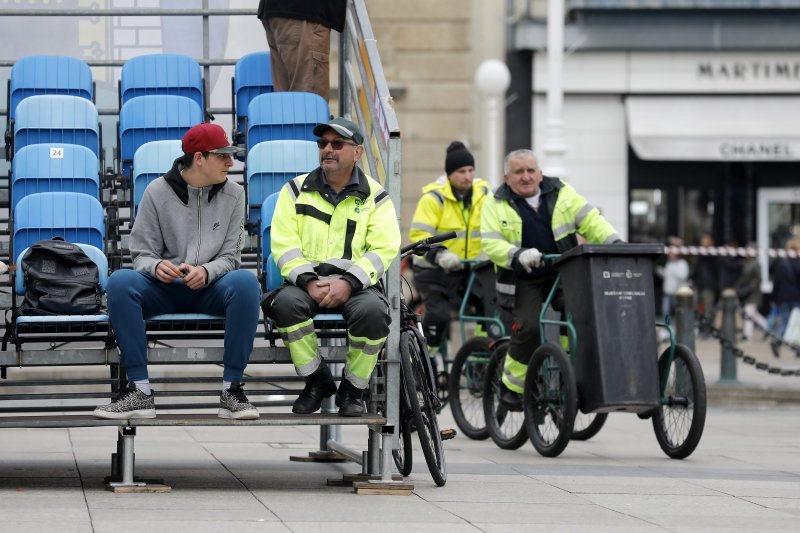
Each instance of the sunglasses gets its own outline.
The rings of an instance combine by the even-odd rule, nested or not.
[[[219,158],[224,160],[231,159],[233,158],[233,154],[227,153],[222,153],[210,151],[208,153],[213,155]]]
[[[358,145],[354,142],[350,141],[346,141],[338,139],[334,140],[318,139],[316,143],[319,149],[324,149],[329,143],[334,151],[338,151],[342,149],[345,145],[356,146]]]

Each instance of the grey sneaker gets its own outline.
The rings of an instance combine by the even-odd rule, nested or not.
[[[108,419],[151,418],[156,418],[156,413],[154,405],[154,391],[148,396],[136,388],[134,383],[129,382],[127,386],[118,393],[112,400],[110,404],[97,407],[92,414],[97,418]]]
[[[255,407],[250,403],[242,388],[243,383],[238,383],[234,382],[229,389],[221,392],[220,399],[220,407],[218,413],[218,418],[247,420],[259,418],[259,413]]]

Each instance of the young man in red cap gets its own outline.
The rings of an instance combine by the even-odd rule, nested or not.
[[[203,123],[191,128],[182,139],[184,155],[176,160],[169,172],[151,183],[146,189],[130,235],[130,248],[135,270],[118,270],[110,277],[107,290],[109,317],[120,352],[121,362],[129,381],[110,404],[95,408],[94,416],[108,419],[155,418],[154,394],[150,387],[147,366],[147,344],[144,319],[158,314],[191,312],[225,316],[224,369],[219,414],[221,418],[258,419],[258,411],[249,402],[243,391],[241,380],[251,352],[258,321],[260,290],[256,277],[248,271],[239,270],[245,218],[245,194],[241,186],[227,179],[227,174],[233,163],[232,156],[242,149],[231,145],[223,128],[215,124]]]

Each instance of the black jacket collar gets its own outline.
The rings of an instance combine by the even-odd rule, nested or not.
[[[358,196],[363,202],[369,197],[370,191],[369,183],[365,174],[359,167],[355,167],[358,179],[358,184],[354,186],[350,185],[345,188],[342,192],[347,196]],[[326,190],[326,185],[321,167],[318,167],[310,173],[303,183],[302,192],[317,192],[324,197]]]
[[[182,157],[175,160],[171,169],[164,176],[166,181],[182,202],[186,205],[188,205],[189,198],[188,191],[188,185],[182,177],[180,171],[183,165],[180,162]],[[227,181],[227,177],[225,182],[212,185],[208,195],[208,202],[210,203],[212,199],[219,190],[224,187]]]

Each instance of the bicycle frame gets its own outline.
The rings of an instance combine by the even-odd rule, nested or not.
[[[467,338],[465,325],[470,322],[478,324],[493,324],[498,326],[501,332],[500,337],[505,336],[505,327],[500,319],[496,316],[488,317],[484,316],[468,315],[467,312],[468,300],[477,275],[475,269],[471,268],[464,296],[459,309],[459,325],[462,344],[466,342]],[[462,263],[463,264],[472,266],[480,262],[476,260],[463,260]]]

